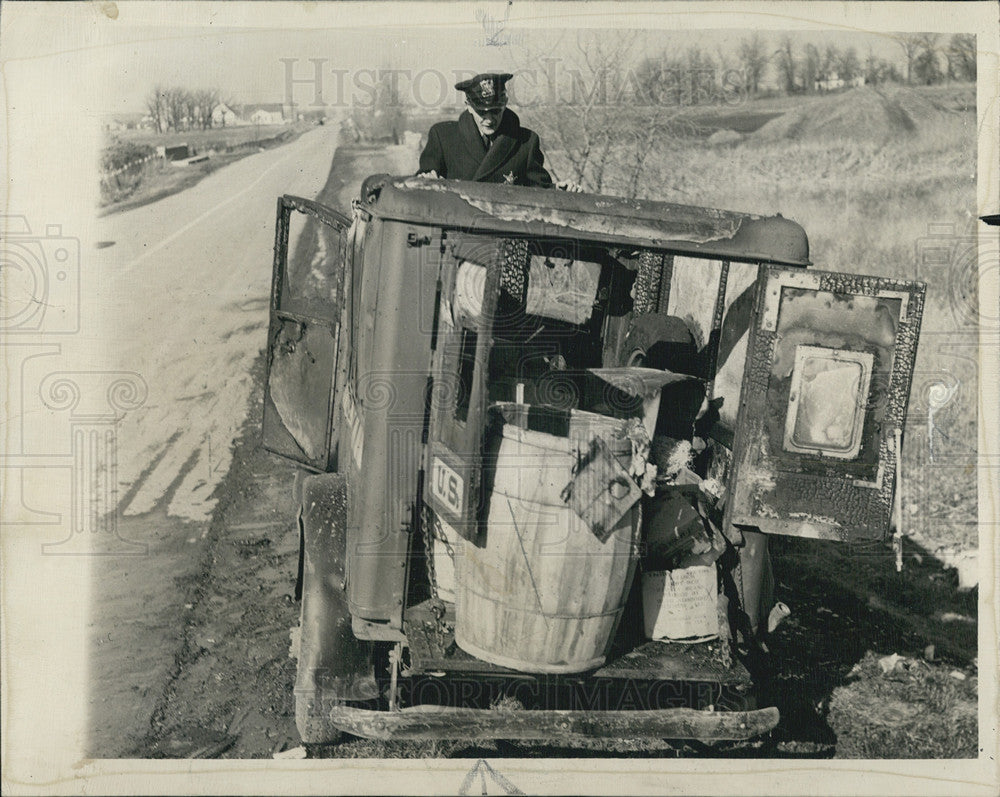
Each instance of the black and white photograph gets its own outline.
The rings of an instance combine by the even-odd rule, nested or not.
[[[995,794],[998,782],[996,546],[1000,488],[1000,21],[995,3],[216,2],[4,2],[0,15],[5,200],[0,223],[0,355],[4,367],[1,460],[3,787],[6,794],[324,793]]]

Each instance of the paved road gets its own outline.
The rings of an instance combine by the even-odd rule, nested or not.
[[[103,328],[102,340],[115,342],[107,352],[106,367],[138,373],[148,392],[143,407],[128,414],[117,433],[119,487],[124,515],[143,515],[168,498],[167,515],[199,522],[209,520],[214,504],[210,494],[229,466],[232,441],[246,414],[252,362],[265,343],[275,200],[282,192],[314,197],[325,184],[337,141],[337,125],[314,128],[289,145],[256,153],[209,176],[192,188],[155,203],[104,218],[99,224],[98,237],[115,245],[96,251],[87,263],[101,278],[85,282],[91,289],[82,306],[97,315]]]
[[[116,555],[94,557],[92,600],[87,632],[90,649],[89,752],[99,757],[126,755],[158,724],[157,713],[189,652],[192,593],[213,561],[207,533],[217,499],[213,492],[230,467],[233,442],[247,414],[253,368],[266,341],[275,202],[282,192],[315,197],[326,182],[337,143],[337,125],[327,125],[310,131],[286,146],[253,154],[210,175],[195,186],[161,201],[99,220],[98,240],[114,244],[87,254],[82,309],[88,329],[96,328],[101,350],[86,352],[102,369],[135,373],[142,405],[126,414],[116,428],[118,504]]]

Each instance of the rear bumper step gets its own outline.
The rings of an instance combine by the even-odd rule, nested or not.
[[[779,709],[772,707],[750,711],[702,711],[685,708],[621,711],[526,710],[457,708],[434,705],[420,705],[395,711],[382,711],[340,706],[330,709],[329,722],[344,732],[362,737],[377,739],[538,739],[552,741],[577,741],[594,738],[645,738],[690,739],[705,741],[750,739],[770,731],[779,721]]]

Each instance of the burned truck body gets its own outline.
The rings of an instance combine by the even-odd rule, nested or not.
[[[887,537],[924,292],[922,284],[812,269],[805,232],[790,220],[663,203],[499,185],[380,176],[368,179],[350,217],[302,198],[282,197],[278,205],[263,436],[265,448],[299,464],[301,622],[296,689],[296,719],[304,742],[327,742],[343,731],[376,738],[542,738],[557,741],[591,736],[738,739],[765,733],[779,721],[775,707],[757,707],[743,655],[761,642],[771,607],[768,534],[878,541]],[[301,213],[327,245],[307,264],[289,258],[289,224]]]

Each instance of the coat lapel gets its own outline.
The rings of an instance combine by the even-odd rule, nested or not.
[[[458,122],[460,138],[466,153],[473,163],[480,164],[486,153],[486,148],[475,122],[469,111],[464,111],[460,116]]]
[[[519,120],[512,111],[506,110],[500,129],[491,146],[474,174],[473,180],[482,181],[490,177],[505,165],[515,150],[517,145],[516,133],[519,126]],[[470,121],[475,125],[470,115]]]

